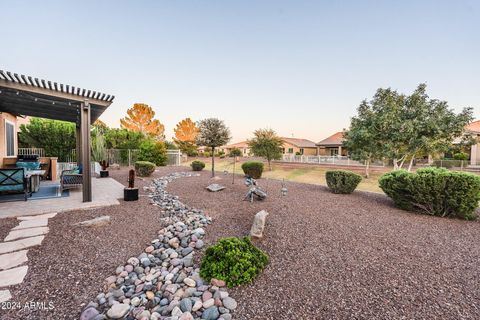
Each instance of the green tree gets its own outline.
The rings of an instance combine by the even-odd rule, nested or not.
[[[277,160],[281,158],[281,150],[283,143],[282,139],[278,136],[274,130],[270,129],[259,129],[254,132],[254,138],[247,141],[249,146],[251,150],[254,155],[266,158],[270,171],[272,170],[271,165],[271,160]]]
[[[45,155],[51,157],[58,157],[59,161],[66,161],[72,150],[76,148],[75,123],[39,118],[31,118],[29,123],[20,125],[20,131],[18,135],[19,145],[23,147],[43,148],[45,151]]]
[[[144,141],[140,144],[139,149],[138,160],[151,162],[158,166],[165,166],[167,163],[167,155],[165,143],[160,141],[154,141],[149,139]]]
[[[199,121],[197,126],[199,131],[196,137],[196,144],[199,146],[205,146],[211,148],[212,164],[212,177],[215,177],[214,166],[215,148],[226,144],[231,138],[229,129],[222,120],[214,118],[210,118]]]
[[[105,134],[105,140],[107,149],[137,149],[141,143],[147,139],[143,133],[139,132],[130,131],[126,129],[113,128],[108,130]]]

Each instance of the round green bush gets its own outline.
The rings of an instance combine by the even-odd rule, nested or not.
[[[326,181],[328,186],[332,191],[333,193],[340,194],[349,194],[353,192],[361,181],[363,177],[353,172],[341,170],[326,171]]]
[[[238,157],[242,156],[242,151],[238,148],[233,148],[230,152],[229,156],[232,157]]]
[[[208,157],[207,158],[211,157],[211,152],[207,151],[206,151],[203,153],[204,157]]]
[[[201,161],[197,160],[195,160],[191,163],[190,167],[191,166],[193,171],[202,171],[205,167],[205,163]]]
[[[232,287],[243,284],[250,283],[256,278],[266,265],[269,259],[264,252],[253,245],[249,237],[240,238],[234,237],[227,237],[219,240],[215,245],[208,247],[201,261],[200,274],[202,278],[209,281],[213,278],[225,281],[228,287]]]
[[[147,140],[142,142],[139,147],[138,160],[151,162],[158,166],[165,166],[167,163],[167,151],[165,143],[159,141]]]
[[[452,171],[442,168],[423,168],[413,172],[409,172],[400,170],[384,174],[379,180],[380,188],[394,201],[395,205],[402,209],[419,212],[419,213],[444,217],[456,217],[468,220],[476,219],[476,210],[480,201],[480,176],[469,173]]]
[[[139,161],[135,162],[135,169],[136,175],[143,177],[149,176],[154,172],[156,167],[154,163],[146,161]]]
[[[467,153],[463,152],[458,152],[460,153],[455,153],[453,156],[454,159],[457,160],[467,160],[469,159],[469,155]]]
[[[265,165],[261,162],[257,161],[248,161],[243,163],[241,167],[245,175],[247,175],[255,179],[257,179],[261,178],[263,172],[264,166]]]

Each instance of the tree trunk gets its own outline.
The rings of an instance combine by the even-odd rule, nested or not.
[[[414,158],[415,160],[415,155],[412,155],[411,159],[410,160],[408,168],[408,172],[410,172],[413,166]]]
[[[212,179],[215,176],[214,165],[215,160],[214,159],[215,154],[214,153],[215,147],[212,147]]]
[[[398,160],[394,158],[392,161],[393,161],[394,170],[397,170],[398,168]]]
[[[271,164],[271,159],[267,159],[269,168],[269,171],[272,171]]]
[[[234,155],[233,173],[232,184],[234,184],[235,180],[235,170],[236,158]]]
[[[365,178],[367,178],[368,180],[369,176],[369,172],[370,160],[369,157],[366,161],[365,174]]]

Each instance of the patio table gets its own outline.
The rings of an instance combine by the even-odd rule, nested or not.
[[[40,184],[40,178],[45,175],[46,170],[28,170],[25,175],[29,182],[29,192],[38,192]]]

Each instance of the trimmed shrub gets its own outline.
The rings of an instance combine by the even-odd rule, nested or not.
[[[201,261],[200,274],[202,278],[209,281],[213,278],[225,281],[228,287],[232,287],[243,284],[250,283],[256,278],[266,265],[269,259],[264,252],[253,245],[249,237],[240,238],[232,237],[220,239],[215,245],[208,247]]]
[[[454,159],[457,160],[467,160],[469,159],[469,155],[467,153],[463,152],[458,152],[460,153],[455,153],[453,156]]]
[[[441,168],[422,168],[413,173],[404,171],[394,171],[383,175],[379,180],[380,188],[394,201],[395,205],[402,209],[419,212],[419,213],[444,217],[456,217],[468,220],[472,220],[476,218],[475,211],[479,204],[480,198],[480,177],[470,173],[451,171]]]
[[[156,167],[154,163],[146,161],[139,161],[135,162],[135,171],[137,176],[139,176],[144,177],[149,176],[154,172],[155,168]]]
[[[238,148],[233,148],[230,152],[229,156],[232,157],[238,157],[242,156],[242,151]]]
[[[147,141],[142,142],[139,147],[138,160],[151,162],[158,166],[165,166],[167,163],[167,151],[164,143],[156,141],[149,140],[145,140]]]
[[[205,163],[201,161],[197,160],[195,160],[191,163],[190,167],[191,166],[193,171],[202,171],[205,167]]]
[[[353,192],[361,181],[363,177],[353,172],[342,170],[333,170],[326,172],[326,181],[328,186],[332,191],[333,193],[340,194],[349,194]]]
[[[241,167],[245,175],[247,175],[255,179],[257,179],[261,178],[263,172],[264,166],[265,165],[261,162],[257,161],[248,161],[243,163]]]
[[[206,151],[203,153],[204,157],[208,157],[207,158],[211,157],[211,152],[207,151]]]

